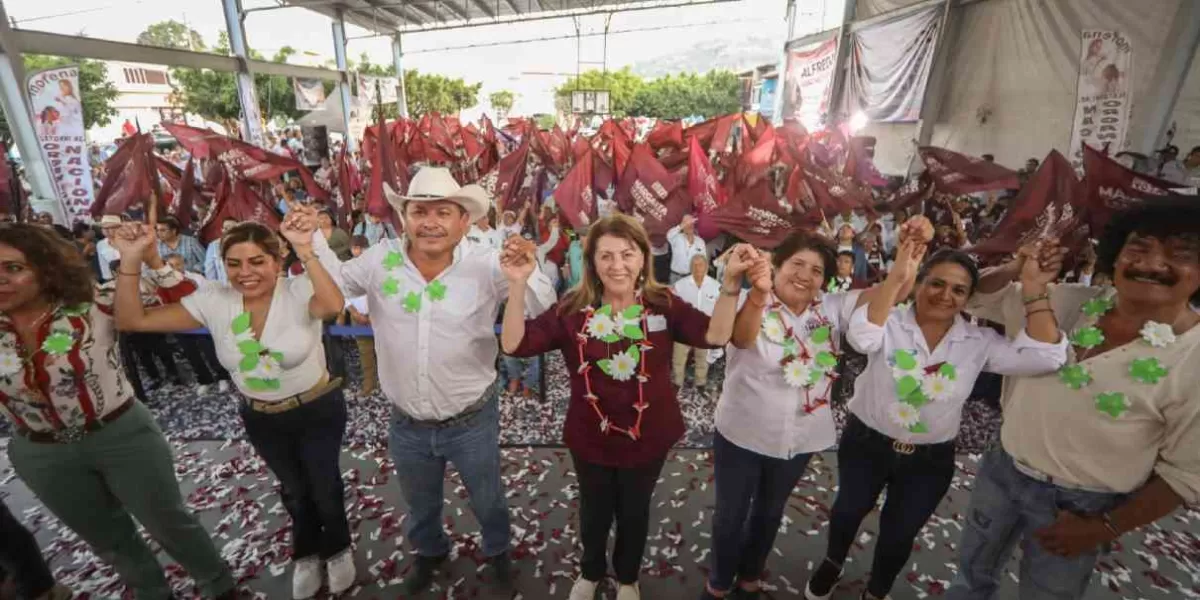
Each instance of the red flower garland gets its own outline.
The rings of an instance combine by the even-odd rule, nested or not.
[[[613,424],[606,413],[599,406],[599,397],[593,393],[590,378],[592,364],[585,360],[584,350],[588,340],[587,328],[595,309],[588,306],[585,310],[587,317],[576,335],[579,361],[579,373],[583,375],[585,386],[585,397],[600,420],[601,431],[605,434],[624,434],[636,442],[641,436],[641,426],[645,410],[650,406],[644,396],[644,383],[649,380],[646,368],[646,352],[654,347],[649,341],[647,321],[648,311],[643,310],[640,320],[643,337],[642,341],[635,341],[630,345],[638,344],[640,348],[638,380],[638,400],[634,405],[638,417],[632,427],[624,428]]]

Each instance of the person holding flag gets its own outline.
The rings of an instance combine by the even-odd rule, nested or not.
[[[279,228],[307,270],[303,276],[282,279],[282,253],[277,234],[259,223],[247,222],[232,227],[220,240],[229,285],[205,285],[179,302],[146,310],[138,300],[137,279],[122,277],[117,286],[116,322],[122,331],[171,333],[207,328],[216,344],[218,361],[229,371],[242,399],[240,411],[249,441],[281,483],[281,499],[292,520],[293,597],[300,600],[316,595],[327,570],[329,593],[340,594],[355,584],[356,572],[344,502],[340,457],[347,416],[340,378],[331,377],[326,367],[322,323],[340,313],[345,303],[341,292],[312,250],[312,239],[320,238],[315,207],[294,204]],[[153,224],[127,223],[117,235],[122,257],[121,273],[133,271],[156,241]]]
[[[443,483],[448,461],[455,464],[469,493],[471,507],[482,528],[482,551],[492,565],[492,587],[503,593],[512,587],[509,516],[500,473],[498,385],[496,367],[495,317],[503,301],[515,294],[522,296],[532,315],[538,315],[555,301],[552,285],[536,265],[535,246],[520,236],[509,237],[500,251],[462,242],[471,225],[487,214],[491,202],[484,189],[476,185],[460,187],[445,167],[423,167],[414,177],[405,196],[384,185],[386,199],[404,219],[405,234],[397,240],[384,240],[348,262],[340,263],[320,237],[314,239],[314,250],[348,297],[366,296],[372,322],[381,387],[393,406],[389,445],[409,515],[404,522],[406,536],[415,549],[416,558],[401,586],[405,595],[416,595],[430,586],[437,570],[450,554],[451,544],[442,527]],[[501,259],[518,263],[528,259],[532,275],[515,290]]]

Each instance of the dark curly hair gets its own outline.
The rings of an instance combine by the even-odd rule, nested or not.
[[[43,295],[52,302],[67,306],[75,306],[94,301],[95,281],[93,272],[82,254],[73,243],[57,234],[54,230],[32,224],[1,224],[0,229],[0,244],[7,245],[21,252],[34,272]]]
[[[772,265],[776,271],[782,268],[783,264],[797,253],[806,250],[812,251],[819,255],[823,264],[823,276],[822,287],[827,284],[829,279],[836,275],[837,253],[834,242],[822,234],[810,230],[797,229],[788,235],[774,250],[772,256]]]
[[[1200,244],[1200,202],[1194,197],[1172,196],[1165,198],[1141,203],[1114,214],[1100,236],[1096,254],[1096,272],[1114,277],[1115,263],[1131,234],[1141,237],[1150,237],[1163,241],[1173,238],[1190,239]],[[1200,288],[1189,297],[1192,304],[1200,304]]]

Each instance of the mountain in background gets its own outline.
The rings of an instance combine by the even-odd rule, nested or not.
[[[761,65],[778,63],[782,53],[782,42],[774,38],[764,36],[732,40],[712,39],[700,42],[680,52],[634,63],[631,68],[635,74],[647,78],[654,78],[686,72],[701,73],[716,69],[727,69],[737,72],[751,69]]]

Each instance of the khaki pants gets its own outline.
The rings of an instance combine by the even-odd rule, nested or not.
[[[370,394],[378,388],[378,375],[375,350],[374,345],[374,338],[359,337],[355,339],[359,354],[362,373],[362,382],[360,390],[364,396]]]
[[[686,367],[690,353],[694,355],[695,384],[698,388],[706,385],[709,366],[707,359],[708,350],[695,348],[675,342],[673,352],[673,380],[676,386],[682,386],[685,376]]]

